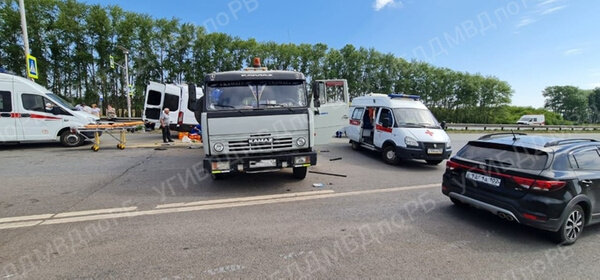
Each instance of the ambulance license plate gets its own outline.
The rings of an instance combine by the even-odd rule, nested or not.
[[[431,148],[427,150],[428,154],[441,154],[443,153],[443,149],[433,149]]]

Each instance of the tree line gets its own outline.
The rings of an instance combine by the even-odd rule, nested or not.
[[[221,33],[209,33],[202,27],[175,19],[155,19],[149,15],[125,11],[117,6],[90,5],[71,0],[38,0],[26,2],[31,54],[37,57],[40,74],[39,83],[56,93],[78,102],[97,103],[100,95],[104,96],[105,104],[125,108],[124,76],[122,67],[111,68],[109,57],[114,56],[116,63],[123,65],[124,56],[120,46],[130,51],[130,83],[134,85],[133,105],[139,112],[143,107],[145,86],[150,81],[182,83],[201,83],[205,74],[217,71],[239,70],[251,64],[252,57],[262,57],[263,66],[273,69],[301,71],[308,79],[347,78],[352,97],[372,92],[390,93],[397,92],[420,95],[440,120],[451,122],[474,122],[497,123],[511,101],[513,90],[509,84],[494,77],[456,71],[417,61],[411,61],[372,49],[347,45],[339,49],[329,47],[325,44],[301,44],[264,42],[236,37]],[[26,74],[17,0],[5,0],[0,2],[0,56],[0,66],[19,74]]]
[[[573,86],[552,86],[547,88],[543,91],[543,95],[545,98],[545,108],[553,111],[560,115],[566,120],[576,124],[591,123],[600,123],[600,88],[596,88],[593,90],[586,90]]]

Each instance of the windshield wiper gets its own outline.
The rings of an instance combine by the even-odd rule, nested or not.
[[[281,104],[261,104],[261,106],[263,105],[269,107],[274,107],[285,108],[289,110],[290,111],[294,111],[289,107],[288,106]]]

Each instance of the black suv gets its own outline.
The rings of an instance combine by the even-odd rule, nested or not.
[[[600,222],[600,143],[593,139],[568,139],[545,137],[511,133],[499,133],[484,136],[475,141],[471,141],[447,162],[443,177],[442,192],[449,197],[453,203],[459,206],[469,205],[486,210],[504,219],[552,232],[557,242],[567,245],[575,242],[580,235],[585,225]]]

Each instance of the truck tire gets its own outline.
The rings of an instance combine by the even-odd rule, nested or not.
[[[308,170],[308,168],[306,167],[294,167],[293,170],[293,176],[294,178],[302,180],[303,179],[306,177]]]
[[[382,157],[384,161],[388,164],[392,165],[396,165],[399,163],[399,159],[397,155],[395,146],[391,145],[386,145],[388,146],[385,146],[382,152]]]
[[[360,144],[358,142],[352,141],[351,140],[351,145],[353,150],[360,150]]]
[[[218,181],[219,180],[223,180],[225,177],[225,175],[221,173],[215,174],[216,173],[212,173],[211,176],[212,180]]]
[[[67,130],[60,134],[60,141],[63,146],[68,147],[75,147],[79,146],[84,143],[84,139],[81,135],[74,133],[73,133],[69,130]]]

